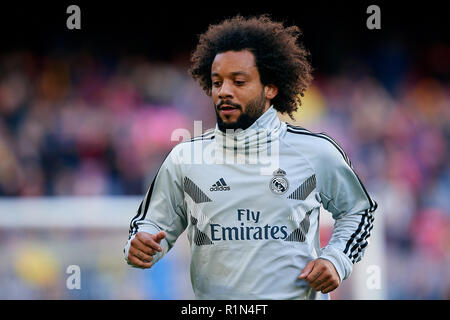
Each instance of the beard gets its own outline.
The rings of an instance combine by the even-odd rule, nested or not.
[[[235,130],[240,129],[244,130],[251,126],[264,112],[266,101],[265,92],[264,94],[264,88],[261,92],[260,96],[250,101],[247,105],[245,109],[235,122],[225,123],[219,114],[218,110],[221,105],[226,104],[236,107],[242,111],[242,106],[238,104],[231,103],[231,101],[225,100],[221,101],[218,105],[215,105],[215,110],[217,119],[218,129],[225,133],[227,129],[228,130]]]

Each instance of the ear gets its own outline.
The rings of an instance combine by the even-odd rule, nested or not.
[[[278,92],[278,88],[274,85],[273,84],[269,84],[265,86],[265,95],[266,99],[272,100],[276,96]]]

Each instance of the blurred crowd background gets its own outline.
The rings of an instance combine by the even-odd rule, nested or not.
[[[34,50],[21,47],[0,51],[0,199],[10,197],[129,195],[142,197],[165,156],[178,141],[172,141],[171,135],[176,128],[193,129],[193,121],[202,121],[203,131],[215,126],[215,116],[211,101],[188,75],[190,47],[176,55],[156,58],[144,52],[114,55],[89,51],[88,47],[62,51],[63,42],[54,50]],[[450,45],[448,41],[433,38],[428,42],[411,47],[406,34],[398,33],[371,51],[364,51],[355,45],[351,55],[343,54],[321,65],[314,65],[314,53],[322,50],[322,57],[332,53],[327,46],[322,48],[310,40],[315,79],[306,94],[303,105],[295,115],[295,122],[280,114],[282,119],[317,132],[325,132],[337,140],[347,153],[361,179],[380,206],[374,217],[382,213],[385,232],[385,270],[387,299],[450,299]],[[0,298],[20,298],[20,292],[26,292],[22,298],[39,298],[42,291],[31,290],[44,283],[28,281],[18,265],[0,269]],[[47,293],[46,297],[81,298],[152,298],[148,288],[136,281],[136,291],[114,296],[110,290],[86,291],[79,296]],[[80,240],[87,247],[90,240],[107,242],[107,234],[98,235],[80,232],[54,235],[69,243]],[[178,265],[169,259],[152,277],[159,280],[157,287],[171,288],[172,284],[164,285],[165,275]],[[112,264],[103,255],[91,254],[96,263],[91,273],[100,273]],[[2,228],[0,242],[4,252],[18,235]],[[156,297],[163,299],[179,298],[174,289]],[[115,233],[120,247],[126,239],[126,233]],[[15,277],[21,279],[20,290],[10,281]],[[30,231],[33,236],[48,239],[45,233]],[[305,27],[305,33],[312,39],[314,29]],[[350,295],[336,295],[340,298],[355,298]],[[41,263],[42,270],[50,268]],[[135,212],[125,213],[131,218]]]

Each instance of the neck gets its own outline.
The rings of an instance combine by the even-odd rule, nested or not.
[[[239,155],[258,155],[265,154],[269,155],[276,151],[279,137],[282,131],[282,123],[279,119],[276,110],[272,107],[270,107],[248,128],[244,130],[230,131],[224,133],[216,126],[215,140],[218,147],[223,150],[230,152],[236,156]]]

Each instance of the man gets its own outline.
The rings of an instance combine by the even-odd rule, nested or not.
[[[296,42],[300,31],[297,27],[285,27],[266,16],[247,18],[239,16],[210,27],[201,37],[192,58],[191,74],[213,100],[217,117],[217,128],[189,141],[183,142],[174,147],[162,165],[130,225],[129,239],[124,251],[127,262],[135,267],[149,268],[168,252],[178,237],[186,228],[191,247],[191,277],[194,291],[197,299],[328,299],[330,293],[351,273],[353,264],[361,260],[367,245],[377,204],[369,195],[351,166],[348,158],[340,146],[326,134],[316,134],[280,121],[276,112],[292,114],[301,103],[300,98],[312,78],[306,51]],[[335,223],[332,237],[326,248],[320,248],[319,235],[319,209],[321,205],[332,213]]]

